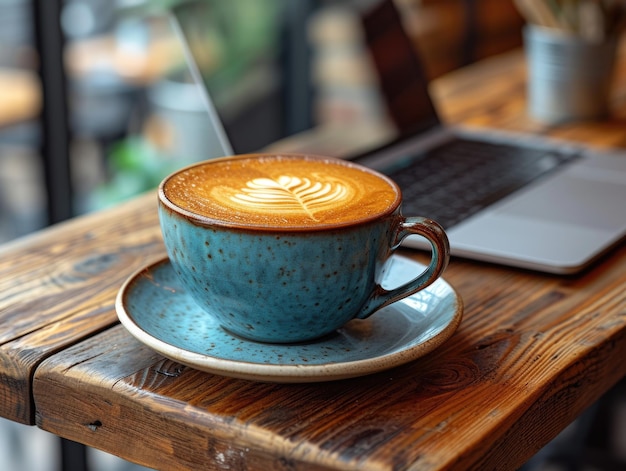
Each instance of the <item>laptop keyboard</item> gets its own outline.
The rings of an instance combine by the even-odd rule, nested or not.
[[[406,160],[406,165],[386,173],[401,187],[403,194],[403,214],[408,215],[416,215],[428,217],[437,221],[445,228],[449,228],[532,181],[552,171],[559,166],[576,158],[576,154],[559,153],[554,151],[488,142],[457,139]]]

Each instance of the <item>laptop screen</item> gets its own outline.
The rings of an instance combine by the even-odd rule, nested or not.
[[[311,7],[316,2],[284,0],[205,0],[184,2],[174,7],[173,13],[188,54],[188,60],[205,88],[235,154],[266,150],[308,152],[344,157],[362,155],[416,132],[425,131],[439,123],[427,91],[427,80],[412,43],[402,26],[402,18],[391,1],[379,2],[366,10],[354,8],[359,2],[334,2]]]

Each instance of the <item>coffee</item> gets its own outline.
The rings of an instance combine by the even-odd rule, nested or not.
[[[397,208],[400,201],[400,192],[396,185],[385,177],[367,169],[336,159],[282,155],[249,155],[233,159],[208,161],[179,171],[165,181],[163,187],[165,197],[176,206],[191,213],[226,224],[279,227],[307,227],[351,224],[376,218]]]
[[[204,310],[230,332],[255,341],[284,343],[308,341],[330,333],[354,318],[363,318],[426,287],[439,277],[448,263],[449,253],[448,239],[442,227],[428,218],[406,216],[401,213],[401,194],[397,186],[386,177],[356,164],[334,159],[297,155],[264,154],[240,156],[211,160],[183,169],[164,179],[159,188],[159,216],[164,243],[173,268],[185,288]],[[379,284],[392,254],[408,235],[425,237],[433,247],[428,268],[400,286],[388,290]]]

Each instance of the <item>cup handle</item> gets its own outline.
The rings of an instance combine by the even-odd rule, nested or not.
[[[380,284],[376,285],[372,293],[359,312],[356,317],[362,319],[368,317],[378,310],[390,304],[413,294],[425,288],[434,282],[443,272],[449,263],[450,251],[448,238],[442,226],[433,220],[421,217],[407,217],[401,221],[396,230],[395,238],[391,250],[396,250],[404,238],[410,235],[419,235],[424,237],[430,242],[432,249],[430,262],[427,268],[419,275],[410,281],[392,290],[386,290]]]

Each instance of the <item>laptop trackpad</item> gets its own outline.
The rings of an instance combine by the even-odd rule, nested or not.
[[[599,181],[566,174],[562,174],[543,185],[536,187],[527,193],[502,204],[495,210],[495,214],[504,214],[532,219],[546,220],[555,223],[560,222],[577,226],[582,225],[601,230],[613,231],[623,227],[626,220],[626,184],[611,180]]]

